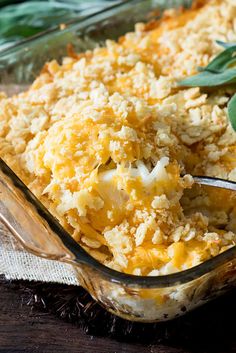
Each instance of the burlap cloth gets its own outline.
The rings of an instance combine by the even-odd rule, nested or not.
[[[61,283],[65,284],[80,285],[75,275],[74,269],[71,265],[41,258],[27,252],[21,246],[14,238],[12,234],[8,231],[4,225],[0,221],[0,274],[4,274],[7,279],[19,279]]]

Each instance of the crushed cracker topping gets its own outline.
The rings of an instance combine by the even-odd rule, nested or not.
[[[177,86],[178,80],[196,73],[197,66],[206,66],[222,49],[215,41],[236,41],[236,5],[234,0],[211,0],[201,7],[182,12],[171,9],[161,23],[137,24],[133,33],[128,33],[117,42],[109,40],[104,47],[85,54],[76,54],[70,49],[71,57],[64,58],[61,65],[54,60],[46,64],[42,72],[27,91],[11,97],[0,95],[0,155],[56,217],[71,234],[91,255],[111,268],[136,275],[162,275],[190,268],[224,251],[236,243],[236,196],[228,191],[193,187],[192,175],[205,175],[236,180],[236,134],[228,123],[226,105],[235,90],[226,87],[203,93],[199,88],[181,88]]]

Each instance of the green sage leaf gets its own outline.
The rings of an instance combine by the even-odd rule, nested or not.
[[[228,115],[231,125],[235,132],[236,130],[236,94],[234,94],[232,98],[230,100],[228,104]]]
[[[201,87],[213,87],[228,84],[236,83],[236,69],[228,69],[224,71],[217,73],[209,71],[205,71],[201,72],[198,74],[187,78],[183,80],[178,83],[180,86]]]
[[[236,59],[235,55],[236,51],[236,44],[233,44],[230,46],[214,58],[204,69],[205,71],[209,71],[217,73],[222,71],[229,66],[230,62],[231,64],[233,59],[234,60]]]
[[[215,87],[219,86],[232,84],[236,84],[236,69],[234,66],[236,62],[236,43],[226,43],[219,41],[216,43],[226,49],[217,56],[205,67],[198,67],[199,74],[189,77],[183,80],[178,83],[179,86],[194,87]],[[228,103],[228,117],[232,127],[236,132],[236,92]]]

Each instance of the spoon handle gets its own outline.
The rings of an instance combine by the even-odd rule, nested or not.
[[[213,187],[221,188],[230,190],[235,191],[236,191],[236,182],[218,178],[203,176],[193,176],[194,182],[200,185],[205,185]]]

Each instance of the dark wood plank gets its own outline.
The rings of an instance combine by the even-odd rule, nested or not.
[[[109,353],[134,353],[138,352],[147,353],[152,353],[152,348],[132,344],[132,345],[117,342],[113,340],[88,336],[79,328],[71,324],[66,323],[47,313],[31,312],[31,308],[22,303],[20,295],[17,291],[14,291],[0,283],[0,352],[3,353],[75,353],[90,353],[94,352]]]
[[[234,305],[234,298],[236,291],[210,305],[193,315],[193,319],[201,323],[205,315],[211,315],[219,309],[219,319],[214,327],[218,330],[215,336],[205,334],[203,339],[203,332],[195,335],[197,339],[181,339],[178,345],[174,344],[170,345],[158,344],[147,345],[123,343],[107,338],[94,337],[85,334],[83,330],[72,324],[63,321],[51,314],[33,310],[22,299],[22,293],[15,289],[14,285],[8,285],[0,275],[0,353],[96,353],[185,353],[232,353],[236,352],[236,328],[235,324],[236,305]],[[199,325],[193,324],[192,329],[196,331]],[[212,323],[211,319],[208,324],[202,327],[207,328]],[[229,313],[229,308],[233,309]]]

